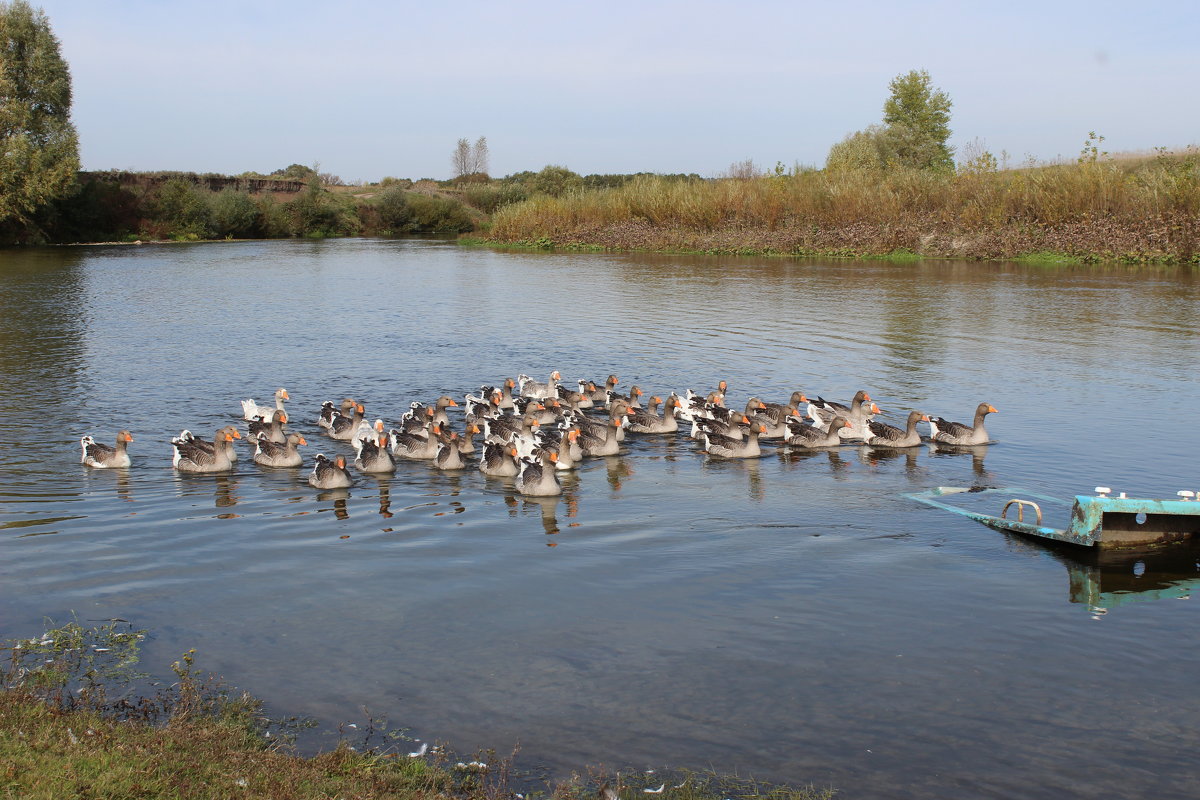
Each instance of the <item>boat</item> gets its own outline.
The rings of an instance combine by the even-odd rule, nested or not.
[[[970,518],[997,530],[1027,535],[1083,547],[1106,549],[1139,548],[1168,544],[1196,538],[1200,535],[1200,502],[1195,491],[1184,490],[1177,493],[1178,499],[1130,498],[1123,491],[1114,497],[1110,487],[1096,487],[1096,495],[1076,495],[1072,502],[1019,488],[977,487],[938,487],[922,492],[904,494],[907,498]],[[1008,498],[998,515],[987,514],[947,501],[951,498],[959,499],[967,495],[1000,495]],[[1060,514],[1070,504],[1069,522],[1063,529],[1044,525],[1043,504]],[[1026,521],[1025,516],[1033,516],[1034,521]]]

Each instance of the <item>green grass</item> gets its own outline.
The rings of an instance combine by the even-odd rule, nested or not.
[[[172,798],[176,800],[243,798],[282,800],[374,799],[385,800],[517,800],[518,790],[528,798],[559,800],[600,800],[600,786],[615,786],[621,800],[643,800],[642,789],[667,785],[655,800],[824,800],[835,795],[832,789],[780,787],[734,776],[679,771],[623,774],[590,768],[566,781],[531,790],[532,779],[513,772],[513,756],[501,757],[490,751],[461,761],[441,745],[420,757],[410,757],[411,743],[371,722],[369,736],[378,736],[385,746],[353,746],[344,739],[335,749],[307,758],[290,753],[288,737],[271,734],[288,728],[264,717],[261,703],[198,670],[191,650],[170,666],[176,678],[169,686],[157,685],[138,669],[138,652],[147,632],[116,622],[89,628],[74,622],[48,629],[41,637],[11,642],[4,648],[9,658],[0,669],[0,798],[30,800],[69,798]],[[130,688],[155,687],[149,696],[130,695]]]

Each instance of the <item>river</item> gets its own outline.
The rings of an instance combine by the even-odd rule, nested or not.
[[[1198,776],[1197,604],[1141,590],[1198,579],[1195,549],[1178,551],[1162,569],[1145,559],[1100,565],[907,500],[902,494],[947,485],[1019,486],[1066,498],[1103,484],[1139,497],[1200,488],[1196,456],[1200,309],[1195,272],[1186,269],[923,262],[904,264],[682,256],[494,252],[437,240],[337,240],[55,248],[0,252],[0,637],[31,636],[50,620],[123,618],[151,631],[143,663],[156,673],[194,646],[199,665],[264,699],[276,713],[311,715],[327,732],[368,712],[462,751],[520,746],[519,764],[562,775],[590,764],[639,769],[706,766],[772,781],[835,787],[846,796],[907,798],[1116,796],[1193,797]],[[558,499],[530,501],[474,470],[442,475],[423,463],[403,463],[390,481],[358,476],[347,498],[310,490],[301,471],[256,468],[244,443],[233,475],[181,477],[172,471],[170,437],[185,428],[205,434],[240,417],[238,400],[288,388],[293,427],[309,439],[304,458],[352,451],[318,432],[319,404],[351,395],[392,426],[411,401],[465,393],[523,372],[542,380],[555,368],[569,381],[613,374],[652,393],[708,391],[726,379],[733,406],[754,395],[782,403],[794,389],[844,402],[864,388],[897,425],[911,409],[968,423],[981,400],[999,409],[986,422],[996,444],[970,451],[847,448],[737,462],[704,457],[686,436],[630,438],[622,456],[587,460]],[[79,438],[87,432],[110,444],[122,427],[134,433],[129,471],[94,471],[79,464]]]

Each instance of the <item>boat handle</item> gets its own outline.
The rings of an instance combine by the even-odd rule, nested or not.
[[[1030,506],[1036,511],[1037,517],[1037,523],[1040,527],[1042,523],[1042,511],[1036,502],[1017,499],[1011,499],[1004,507],[1001,514],[1001,519],[1006,519],[1007,512],[1010,506],[1016,504],[1018,508],[1018,522],[1023,522],[1023,510],[1025,506]]]

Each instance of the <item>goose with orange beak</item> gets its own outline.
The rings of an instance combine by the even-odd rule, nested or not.
[[[352,477],[346,467],[346,458],[340,455],[331,460],[323,454],[318,454],[313,469],[308,478],[308,483],[316,489],[330,489],[347,488],[353,484]]]
[[[171,442],[174,448],[173,465],[179,472],[198,473],[210,473],[230,471],[234,465],[229,456],[234,438],[241,438],[240,433],[230,425],[215,432],[214,440],[210,442],[196,438],[186,431]]]
[[[253,399],[246,399],[241,401],[243,412],[243,420],[250,421],[259,418],[266,420],[270,419],[273,412],[284,410],[283,402],[290,399],[287,389],[279,388],[274,394],[275,406],[265,406],[257,404]]]
[[[558,456],[556,452],[550,451],[546,457],[522,457],[521,462],[521,469],[516,481],[517,490],[522,494],[528,496],[553,496],[562,494],[562,487],[557,478],[556,471],[551,465],[557,461]]]
[[[984,419],[987,414],[999,412],[994,406],[985,402],[978,404],[974,418],[973,425],[969,426],[961,423],[951,422],[939,417],[930,418],[932,441],[946,444],[957,445],[970,445],[985,444],[990,442],[989,436],[984,425]]]
[[[298,467],[302,465],[302,458],[297,448],[308,443],[300,434],[292,433],[287,436],[284,443],[274,443],[261,434],[256,440],[256,451],[253,457],[254,463],[268,467],[287,468]]]
[[[916,428],[919,421],[930,422],[929,416],[919,411],[911,411],[907,417],[906,426],[903,430],[897,427],[873,420],[867,422],[868,435],[865,440],[868,445],[898,448],[914,447],[921,444],[921,438]]]
[[[126,430],[122,430],[117,434],[115,448],[99,443],[89,434],[81,438],[82,457],[80,462],[93,468],[122,468],[131,466],[131,460],[127,450],[127,444],[133,441],[132,434]]]

